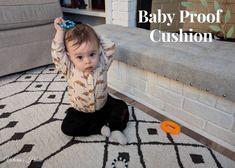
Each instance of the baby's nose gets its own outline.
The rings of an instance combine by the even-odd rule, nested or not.
[[[92,61],[87,57],[85,59],[85,63],[88,64]]]

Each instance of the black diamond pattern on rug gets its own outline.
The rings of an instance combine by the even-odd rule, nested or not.
[[[24,137],[24,133],[22,133],[16,132],[11,138],[11,140],[19,140],[23,138]]]
[[[48,96],[48,98],[53,99],[57,96],[53,94],[53,95]]]
[[[41,88],[42,86],[42,84],[39,84],[34,87],[36,88]]]
[[[147,130],[149,135],[154,135],[158,134],[157,129],[153,128],[148,128]]]
[[[25,144],[21,150],[20,149],[20,153],[30,152],[32,149],[34,145],[32,144]]]
[[[7,128],[11,128],[15,127],[15,125],[19,122],[17,121],[11,121],[11,123],[10,121],[6,127]]]
[[[26,76],[25,79],[30,79],[32,77],[30,76]]]
[[[130,158],[130,157],[129,153],[125,152],[119,152],[118,155],[118,157],[120,157],[124,159],[128,162],[129,162]]]
[[[6,105],[0,105],[0,109],[6,108],[5,107]]]
[[[190,154],[190,156],[192,160],[193,163],[197,164],[204,163],[204,161],[202,155],[194,154]]]
[[[31,161],[30,166],[29,164],[28,168],[41,168],[43,164],[43,162],[37,161]]]
[[[0,116],[0,118],[7,118],[12,114],[10,113],[2,113]]]

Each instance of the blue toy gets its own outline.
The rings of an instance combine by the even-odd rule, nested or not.
[[[76,25],[74,21],[68,20],[64,20],[64,22],[62,22],[59,24],[62,28],[67,29],[74,28]]]

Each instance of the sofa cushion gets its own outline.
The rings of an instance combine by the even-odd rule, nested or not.
[[[19,29],[9,30],[0,31],[0,64],[1,62],[0,71],[0,76],[25,70],[52,63],[52,60],[50,54],[51,41],[55,33],[52,22],[51,24],[37,26]]]
[[[54,18],[55,18],[62,15],[61,13],[61,9],[60,4],[58,0],[7,0],[5,1],[0,1],[0,30],[12,29],[26,27],[38,25],[47,24],[53,22]]]
[[[22,45],[26,45],[31,43],[38,42],[46,40],[52,39],[55,32],[54,27],[53,29],[53,24],[46,24],[48,25],[43,25],[25,28],[18,29],[12,30],[8,30],[0,31],[0,50],[3,48],[9,48]]]

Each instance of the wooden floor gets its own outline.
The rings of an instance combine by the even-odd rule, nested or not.
[[[195,132],[183,126],[181,126],[181,131],[185,134],[201,143],[218,152],[231,159],[235,161],[235,152],[232,151],[222,146]],[[125,95],[110,88],[109,89],[109,93],[114,95],[125,101],[130,104],[143,111],[153,117],[161,121],[167,120],[171,120],[170,119],[154,110],[130,98]]]

